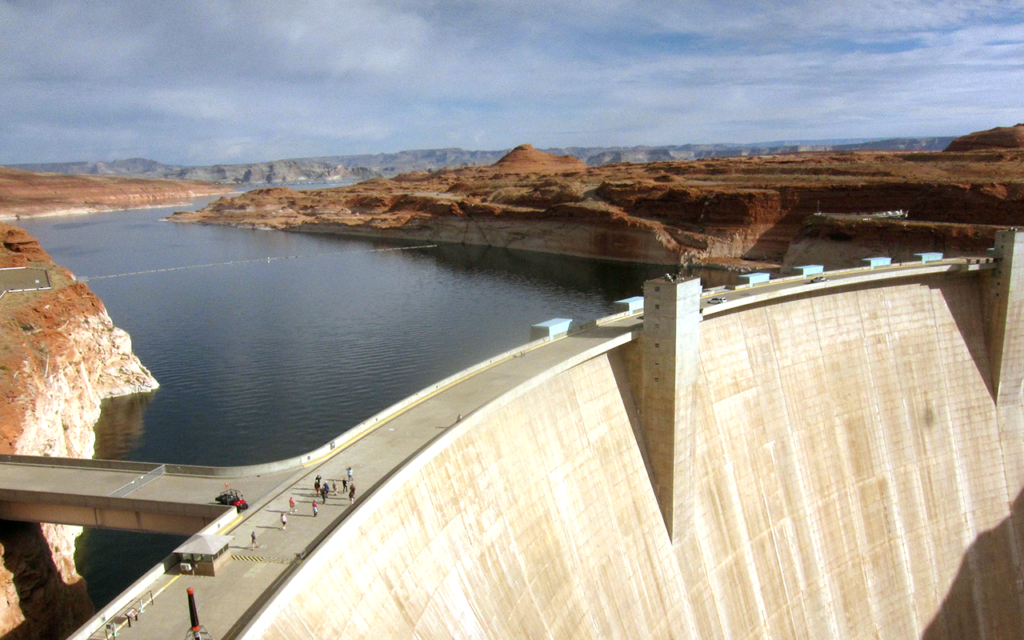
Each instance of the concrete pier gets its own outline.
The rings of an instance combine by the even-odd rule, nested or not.
[[[652,470],[652,483],[670,538],[684,527],[692,510],[692,472],[696,422],[693,418],[695,385],[699,371],[700,278],[677,281],[663,277],[646,282],[644,287],[645,309],[642,343],[643,371],[641,426],[648,457]]]

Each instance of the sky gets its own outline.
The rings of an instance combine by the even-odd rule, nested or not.
[[[537,147],[618,146],[949,136],[1024,122],[1024,0],[795,0],[791,1],[647,0],[351,0],[292,2],[249,0],[67,0],[0,0],[0,164],[146,158],[170,164],[198,165],[448,147],[495,151],[528,142]]]

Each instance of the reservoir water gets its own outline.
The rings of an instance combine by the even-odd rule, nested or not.
[[[97,429],[97,457],[187,464],[232,465],[265,462],[306,452],[414,392],[475,363],[528,341],[530,325],[559,316],[584,321],[612,313],[614,300],[641,294],[643,280],[664,272],[665,268],[457,245],[423,249],[362,239],[169,223],[162,220],[173,211],[202,206],[204,199],[189,206],[18,221],[62,265],[84,278],[104,302],[115,324],[131,334],[134,351],[162,385],[156,392],[107,401]],[[80,537],[76,559],[95,604],[101,607],[171,551],[181,537],[92,530]],[[215,263],[233,263],[192,269],[156,270]]]

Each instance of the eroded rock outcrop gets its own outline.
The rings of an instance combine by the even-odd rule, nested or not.
[[[75,282],[71,273],[57,266],[30,236],[20,229],[0,224],[0,267],[30,267],[47,269],[53,289],[10,293],[0,297],[0,453],[92,458],[95,439],[93,431],[103,398],[156,389],[158,383],[132,353],[130,339],[124,331],[114,327],[100,300],[82,283]],[[0,633],[6,638],[59,638],[76,628],[90,615],[92,607],[73,562],[74,542],[82,530],[78,527],[0,522],[4,569],[0,571],[0,587],[6,596],[0,604]]]
[[[997,149],[1019,149],[1024,148],[1024,123],[1019,123],[1011,127],[997,127],[992,129],[976,132],[954,139],[944,151],[950,152],[964,152]]]
[[[878,218],[860,218],[843,216],[816,216],[808,221],[790,244],[783,262],[783,269],[806,264],[826,264],[835,269],[864,266],[863,259],[874,256],[888,256],[895,262],[909,262],[917,260],[914,254],[929,251],[938,252],[948,256],[984,256],[988,248],[994,246],[996,232],[1003,227],[992,225],[944,223],[930,223]]]
[[[66,637],[91,616],[93,608],[86,591],[85,584],[75,570],[73,560],[75,535],[69,535],[69,527],[0,521],[0,552],[3,556],[3,564],[0,568],[0,589],[4,593],[0,605],[0,627],[6,640]]]
[[[232,193],[233,187],[188,180],[159,180],[109,176],[70,175],[37,173],[4,167],[0,167],[0,219],[46,215],[121,210],[181,204],[195,197]]]
[[[473,244],[598,258],[727,270],[731,273],[782,267],[811,255],[827,268],[840,268],[865,251],[896,256],[931,251],[960,256],[976,252],[975,232],[955,230],[945,224],[991,227],[979,235],[991,239],[994,227],[1024,224],[1024,190],[1018,177],[1024,172],[1024,149],[1004,149],[979,153],[798,153],[770,156],[610,165],[587,168],[571,158],[555,157],[523,144],[489,167],[467,167],[372,180],[347,187],[319,190],[264,189],[216,201],[201,211],[176,213],[171,220],[313,232]],[[818,214],[864,215],[872,224],[854,232],[849,227],[857,222],[843,221],[844,232],[823,233]],[[902,210],[903,218],[875,217],[875,213]]]
[[[570,155],[559,156],[537,150],[531,144],[524,144],[516,147],[492,165],[493,168],[501,170],[527,173],[551,171],[582,170],[587,168],[586,163]]]

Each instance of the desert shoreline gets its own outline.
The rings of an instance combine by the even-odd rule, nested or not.
[[[239,195],[241,191],[232,193],[222,194],[218,193],[193,196],[189,198],[164,203],[150,204],[137,206],[83,207],[69,207],[38,213],[18,213],[12,214],[0,210],[0,221],[5,221],[66,216],[74,216],[137,210],[165,208],[184,206],[199,198],[210,197]]]

